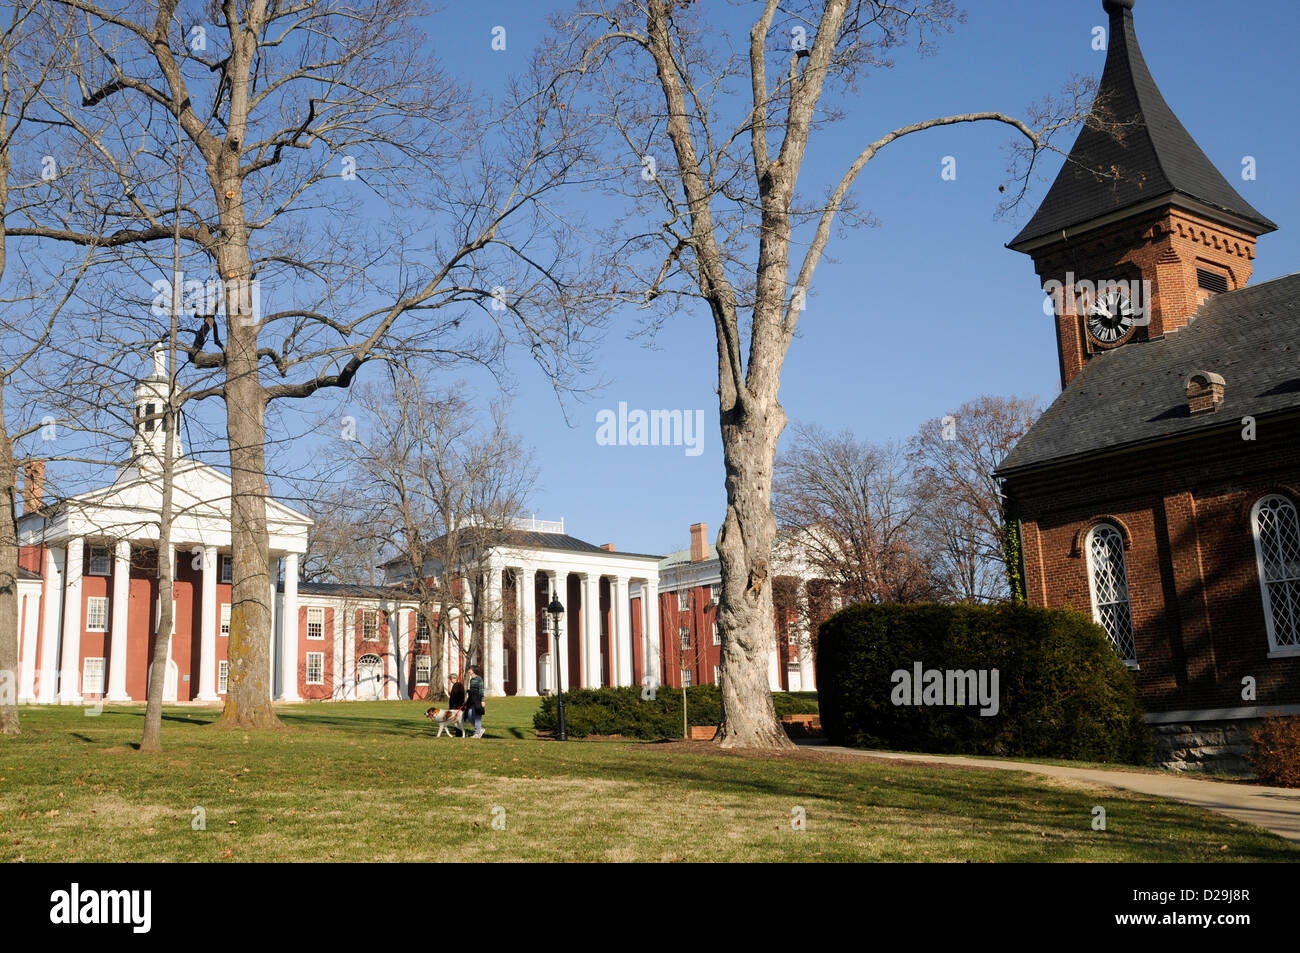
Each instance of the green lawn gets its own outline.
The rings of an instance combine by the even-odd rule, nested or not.
[[[250,734],[215,729],[213,709],[167,708],[161,756],[141,756],[136,750],[144,707],[109,708],[90,718],[79,708],[23,708],[23,736],[0,741],[0,861],[252,860],[785,860],[1110,861],[1299,860],[1300,850],[1266,832],[1182,804],[1018,773],[862,762],[680,753],[660,745],[605,740],[559,743],[534,739],[530,721],[537,700],[491,699],[485,740],[434,739],[419,702],[343,703],[289,706],[280,710],[288,731]],[[1106,807],[1107,831],[1091,830],[1092,808]],[[806,812],[806,831],[791,828],[794,808]],[[192,829],[201,807],[207,830]]]

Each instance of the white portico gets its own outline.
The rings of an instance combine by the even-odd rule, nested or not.
[[[659,680],[659,625],[657,600],[651,595],[657,590],[659,556],[617,552],[612,545],[598,546],[565,534],[564,523],[522,519],[494,535],[495,542],[478,552],[467,553],[459,572],[482,572],[481,605],[473,614],[483,625],[483,656],[481,662],[487,695],[536,695],[554,691],[560,674],[565,688],[639,685],[647,675]],[[554,594],[565,608],[558,645],[545,611]],[[410,572],[398,559],[384,565],[389,584],[400,582]],[[423,570],[428,578],[438,575],[438,566],[428,563]],[[456,658],[456,647],[448,645],[448,658]]]
[[[166,432],[160,415],[169,382],[161,352],[155,354],[153,373],[135,387],[133,458],[119,469],[111,485],[45,504],[40,486],[29,483],[19,529],[19,550],[31,563],[27,586],[40,579],[39,624],[25,616],[21,634],[19,687],[20,701],[73,704],[100,698],[109,701],[144,701],[159,615],[157,573]],[[169,654],[163,699],[219,702],[219,662],[224,660],[232,577],[230,514],[231,480],[220,470],[183,455],[180,432],[174,441],[173,513],[170,552],[175,570],[176,623]],[[284,613],[296,618],[298,559],[306,550],[310,518],[268,498],[267,513],[271,581],[265,600],[274,607],[273,585],[281,558],[285,565]],[[267,675],[297,670],[297,640],[291,626]],[[297,699],[297,679],[281,678],[285,700]]]

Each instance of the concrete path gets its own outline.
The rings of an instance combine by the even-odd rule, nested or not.
[[[987,769],[1016,770],[1093,783],[1176,800],[1225,814],[1235,819],[1259,826],[1290,840],[1300,842],[1300,790],[1209,780],[1170,773],[1143,773],[1131,771],[1068,767],[1026,762],[995,760],[957,756],[933,755],[856,749],[818,744],[818,749],[853,755],[873,760],[899,760]]]

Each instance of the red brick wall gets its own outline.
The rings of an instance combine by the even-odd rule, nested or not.
[[[1063,282],[1070,271],[1078,278],[1094,281],[1135,279],[1151,281],[1151,324],[1137,330],[1137,336],[1153,338],[1186,325],[1205,296],[1198,288],[1197,266],[1225,275],[1230,291],[1245,286],[1251,274],[1255,252],[1255,237],[1182,210],[1165,207],[1094,230],[1067,242],[1059,241],[1032,252],[1037,273],[1044,283],[1052,280]],[[1091,355],[1082,319],[1070,307],[1055,316],[1062,387],[1072,381]]]
[[[1032,604],[1074,608],[1092,615],[1084,534],[1100,517],[1110,518],[1125,527],[1130,537],[1125,552],[1139,671],[1135,674],[1143,703],[1150,712],[1300,703],[1300,657],[1270,658],[1250,517],[1252,504],[1267,493],[1282,492],[1300,503],[1300,470],[1295,461],[1300,422],[1260,419],[1257,441],[1242,441],[1239,422],[1226,418],[1220,432],[1131,453],[1096,459],[1008,480],[1006,490],[1021,521],[1028,598]],[[1248,675],[1256,679],[1257,700],[1242,700],[1242,678]]]

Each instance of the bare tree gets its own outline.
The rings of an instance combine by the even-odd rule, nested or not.
[[[359,387],[354,398],[364,414],[355,434],[339,442],[343,466],[329,477],[333,483],[346,486],[353,520],[362,522],[392,556],[389,564],[419,604],[419,614],[431,631],[431,688],[446,685],[445,643],[479,663],[484,652],[483,631],[488,622],[507,622],[504,607],[489,598],[489,553],[509,543],[536,476],[531,457],[519,437],[508,429],[503,405],[494,404],[485,423],[460,384],[441,392],[430,389],[410,367],[392,365],[388,387]]]
[[[19,559],[17,513],[19,469],[25,462],[15,454],[15,445],[47,423],[34,419],[35,395],[44,391],[44,378],[35,367],[56,323],[96,253],[92,242],[81,260],[43,268],[30,261],[20,261],[20,276],[6,280],[6,270],[10,260],[8,235],[11,218],[27,215],[50,200],[42,181],[27,179],[14,169],[16,159],[23,165],[37,154],[31,146],[41,87],[67,37],[58,24],[45,21],[42,5],[34,0],[20,0],[6,7],[7,18],[0,26],[0,285],[6,289],[0,304],[0,735],[21,733],[17,706],[19,653],[17,585]],[[18,412],[5,413],[5,391],[17,386]]]
[[[1027,143],[1016,172],[1024,174],[1053,134],[1082,117],[1078,96],[1065,108],[1039,109],[1037,126],[998,111],[965,112],[904,124],[866,142],[822,201],[810,200],[797,187],[814,129],[843,118],[841,104],[826,93],[851,89],[873,67],[889,66],[890,52],[917,37],[923,45],[958,18],[951,0],[928,0],[903,6],[881,0],[769,0],[745,5],[759,8],[747,38],[735,41],[715,6],[670,0],[590,0],[558,23],[549,68],[587,89],[624,164],[634,222],[609,243],[619,251],[625,300],[675,309],[692,296],[706,303],[716,339],[719,403],[728,506],[716,544],[721,558],[724,722],[719,737],[722,746],[783,747],[790,745],[775,716],[768,687],[768,655],[774,637],[770,566],[776,525],[770,502],[774,457],[786,419],[778,394],[783,365],[834,225],[851,221],[850,190],[868,162],[892,141],[942,126],[978,122],[1004,123]]]
[[[221,725],[275,728],[268,677],[271,628],[266,501],[266,412],[272,400],[308,397],[323,388],[347,388],[363,365],[400,349],[449,363],[461,358],[495,364],[509,341],[521,344],[559,389],[584,369],[589,332],[602,317],[595,291],[609,288],[602,270],[577,259],[570,248],[577,223],[563,220],[547,200],[582,157],[580,121],[521,80],[498,119],[474,114],[462,83],[444,75],[424,49],[418,0],[191,2],[168,0],[143,6],[102,5],[91,0],[50,0],[79,16],[75,52],[65,63],[70,83],[49,90],[48,102],[71,143],[92,144],[96,164],[59,181],[71,211],[37,218],[11,234],[73,244],[119,247],[179,239],[206,261],[212,300],[187,322],[187,399],[224,401],[230,455],[233,567],[229,691]],[[151,158],[178,123],[188,144],[186,201],[150,202],[137,186],[158,172]],[[116,140],[101,134],[105,127],[123,130]]]
[[[951,414],[925,422],[910,442],[909,458],[913,465],[922,516],[920,524],[929,540],[928,544],[954,597],[965,602],[989,602],[1010,596],[1004,546],[1007,523],[1003,500],[992,472],[1026,432],[1042,410],[1035,398],[985,396],[967,402]]]
[[[773,509],[780,525],[799,534],[800,549],[817,576],[832,582],[847,602],[912,602],[933,599],[941,595],[931,558],[924,545],[914,487],[901,449],[893,445],[873,446],[847,433],[831,434],[814,425],[796,424],[790,448],[777,459],[774,472]]]

